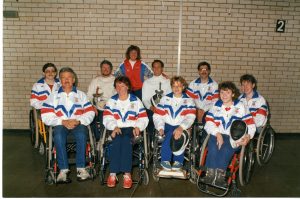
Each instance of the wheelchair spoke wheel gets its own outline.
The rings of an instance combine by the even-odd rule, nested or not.
[[[257,146],[257,161],[260,166],[261,166],[267,163],[270,159],[273,153],[274,147],[274,139],[275,133],[272,127],[268,125],[261,133],[259,136]]]
[[[252,141],[250,141],[247,146],[243,146],[240,153],[239,168],[239,180],[241,185],[244,186],[249,183],[253,172],[254,162],[254,150]]]

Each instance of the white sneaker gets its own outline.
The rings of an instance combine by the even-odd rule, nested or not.
[[[67,169],[62,169],[57,177],[57,182],[66,182],[67,180],[67,173],[70,171]]]
[[[85,168],[77,168],[77,180],[82,181],[86,180],[86,179],[90,178],[90,176],[88,172],[87,172]]]

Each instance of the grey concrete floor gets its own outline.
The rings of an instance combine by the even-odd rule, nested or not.
[[[115,189],[100,185],[98,177],[94,181],[76,182],[75,168],[71,168],[72,172],[71,177],[73,181],[71,184],[63,185],[48,185],[44,183],[44,174],[45,162],[44,158],[31,146],[28,132],[24,131],[20,131],[14,132],[10,130],[4,131],[3,140],[3,161],[2,196],[5,197],[130,197],[134,188],[127,190],[123,189],[120,182]],[[268,164],[262,167],[256,166],[250,184],[243,187],[238,187],[241,191],[241,197],[300,197],[300,134],[296,135],[277,135],[275,141],[275,150],[273,156]],[[159,182],[155,182],[152,178],[151,171],[149,171],[150,181],[147,186],[143,185],[138,186],[133,197],[211,197],[198,191],[197,186],[187,180],[171,179],[163,179],[161,178]]]

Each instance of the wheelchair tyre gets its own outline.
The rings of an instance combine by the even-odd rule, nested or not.
[[[273,128],[269,125],[267,125],[262,131],[259,135],[257,143],[257,154],[256,152],[257,160],[258,164],[261,166],[267,163],[270,159],[273,153],[274,149],[274,139],[275,133]]]
[[[208,134],[205,139],[202,145],[201,150],[199,164],[200,166],[204,166],[205,164],[205,159],[207,150],[206,150],[210,136],[209,134]]]
[[[240,153],[239,164],[239,179],[241,186],[244,186],[249,183],[253,172],[254,162],[254,152],[253,143],[254,142],[250,141],[247,146],[243,146]]]
[[[235,198],[240,197],[241,191],[239,189],[235,188],[233,189],[232,190],[230,196]]]
[[[40,141],[39,148],[39,153],[40,155],[44,155],[45,153],[45,146],[44,142]],[[40,140],[41,140],[41,139],[40,138]]]
[[[53,171],[49,170],[46,174],[45,179],[45,183],[49,185],[53,185],[54,183],[54,175]]]
[[[192,184],[196,184],[197,182],[198,175],[197,174],[195,171],[191,170],[190,172],[190,176],[189,180]]]
[[[149,183],[149,175],[147,170],[145,169],[144,168],[143,175],[143,183],[144,185],[148,185]]]
[[[31,142],[32,146],[34,146],[36,141],[36,134],[35,130],[36,128],[36,124],[35,122],[33,110],[30,110],[29,118],[29,122],[31,134]]]
[[[155,165],[153,165],[152,176],[154,181],[157,182],[159,181],[159,179],[158,175],[159,169],[155,168]]]

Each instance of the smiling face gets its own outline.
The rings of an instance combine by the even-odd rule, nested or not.
[[[253,91],[255,87],[255,84],[251,84],[253,83],[249,81],[243,81],[241,84],[241,91],[247,95],[248,96],[253,94]]]
[[[116,82],[116,90],[120,97],[121,96],[126,96],[128,95],[128,91],[129,89],[127,85],[125,83],[121,82]]]
[[[181,96],[184,89],[184,85],[179,81],[175,81],[172,85],[172,90],[174,94],[175,97],[179,97]]]
[[[210,70],[209,70],[207,65],[202,65],[199,69],[198,71],[200,78],[205,80],[209,78],[208,77],[210,74]]]
[[[75,82],[75,77],[73,73],[66,71],[64,73],[63,71],[60,75],[60,80],[63,88],[65,92],[68,92],[72,90],[73,85]]]
[[[157,62],[155,62],[152,67],[152,69],[155,77],[156,76],[160,76],[162,74],[163,70],[162,65],[161,67],[161,63]]]
[[[223,102],[224,105],[231,105],[233,101],[234,94],[232,90],[228,89],[224,90],[225,89],[221,89],[220,92],[220,98]]]
[[[138,56],[138,52],[135,50],[131,50],[129,53],[130,60],[135,61],[136,60]]]
[[[45,70],[44,75],[47,82],[47,80],[49,81],[53,81],[55,78],[57,73],[54,67],[47,67]]]
[[[106,77],[111,75],[112,69],[111,71],[110,65],[107,64],[103,64],[101,67],[101,72],[102,76]]]

